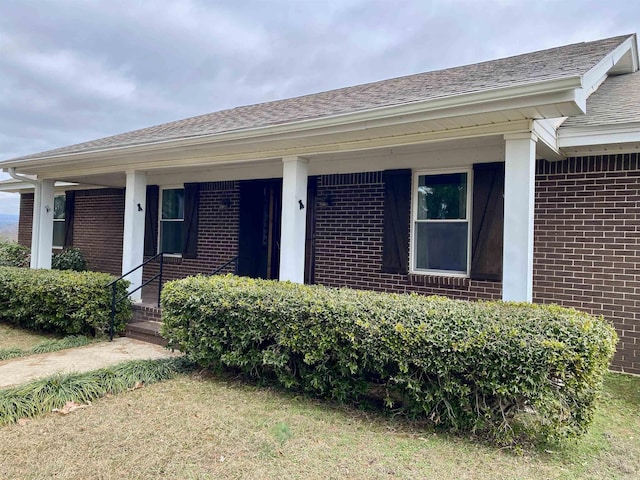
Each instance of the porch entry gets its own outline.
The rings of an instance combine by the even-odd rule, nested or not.
[[[279,271],[280,247],[281,200],[282,192],[282,179],[271,179],[267,180],[240,181],[239,243],[238,274],[254,278],[277,279]]]
[[[255,278],[274,279],[279,279],[282,193],[282,178],[262,180],[248,180],[240,182],[239,226],[238,275]],[[307,239],[305,247],[306,254],[305,263],[305,283],[313,283],[314,258],[313,249],[313,243],[315,227],[315,206],[316,178],[310,177],[306,209],[307,221]]]

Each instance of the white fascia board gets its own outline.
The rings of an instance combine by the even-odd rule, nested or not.
[[[564,148],[599,145],[640,142],[640,122],[634,122],[621,125],[615,125],[591,127],[584,127],[560,128],[558,132],[558,148]]]
[[[576,157],[591,156],[606,155],[627,154],[640,152],[640,142],[636,142],[632,143],[625,143],[589,146],[565,148],[563,149],[564,157]]]
[[[638,65],[638,57],[636,35],[633,34],[607,55],[583,76],[583,87],[585,98],[588,98],[601,84],[606,78],[608,73],[614,69],[627,54],[631,53],[633,60],[629,68],[617,69],[615,74],[631,73],[636,72]]]
[[[541,120],[534,120],[532,123],[532,130],[536,135],[540,141],[544,142],[552,151],[560,155],[557,139],[557,126],[555,121],[556,119],[543,119]]]
[[[30,183],[13,180],[9,181],[0,182],[0,191],[4,192],[15,193],[29,192],[34,190],[34,185]],[[81,188],[83,189],[88,186],[70,182],[55,182],[55,187],[56,193],[60,193],[68,189],[76,189]]]
[[[531,132],[531,120],[522,120],[511,122],[431,132],[409,134],[371,139],[362,139],[339,143],[329,143],[318,146],[283,148],[274,149],[267,144],[261,149],[246,153],[234,153],[214,155],[207,151],[196,155],[182,154],[179,159],[171,158],[159,160],[157,156],[151,155],[135,163],[136,169],[148,172],[162,168],[214,166],[236,164],[281,158],[288,156],[310,156],[398,147],[402,146],[485,137],[513,133]],[[42,178],[56,178],[72,176],[104,174],[124,171],[132,165],[130,157],[112,157],[110,163],[92,162],[86,165],[63,165],[42,173]]]
[[[483,91],[404,104],[324,117],[317,119],[293,122],[272,126],[187,138],[167,140],[143,144],[108,148],[86,152],[59,155],[21,160],[7,160],[0,163],[2,167],[12,167],[46,165],[51,165],[57,160],[61,162],[71,162],[77,159],[81,161],[102,153],[112,154],[116,153],[179,147],[238,140],[250,141],[254,139],[292,132],[300,133],[322,128],[339,127],[345,131],[363,123],[365,129],[367,122],[382,123],[387,120],[391,123],[398,117],[424,113],[431,119],[449,117],[454,110],[460,116],[466,107],[476,112],[485,109],[491,112],[492,104],[509,102],[515,110],[521,105],[530,106],[528,99],[535,96],[538,102],[541,96],[549,95],[552,102],[560,97],[576,105],[578,110],[583,112],[586,99],[581,96],[582,84],[582,76],[571,76]]]
[[[7,192],[11,193],[14,192],[18,192],[24,190],[34,189],[34,185],[27,182],[19,181],[11,179],[11,180],[0,182],[0,192]]]

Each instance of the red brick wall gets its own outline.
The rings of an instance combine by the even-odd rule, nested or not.
[[[603,316],[613,323],[620,338],[613,369],[640,374],[640,168],[638,154],[575,158],[555,163],[541,161],[537,164],[534,261],[534,302],[556,303]]]
[[[382,262],[384,189],[381,171],[359,174],[328,175],[320,177],[318,184],[318,199],[331,198],[332,206],[318,206],[315,238],[316,258],[315,277],[316,283],[332,286],[402,293],[409,292],[443,295],[455,298],[476,299],[501,299],[501,283],[418,275],[387,274],[381,272]]]
[[[81,250],[88,262],[90,270],[106,272],[119,276],[122,272],[122,254],[124,215],[124,189],[98,189],[77,191],[75,197],[75,218],[74,225],[73,246]]]
[[[237,255],[238,249],[239,215],[239,182],[212,182],[201,185],[200,193],[199,218],[198,254],[196,259],[166,258],[163,270],[163,281],[180,278],[201,273],[210,273]],[[145,281],[158,273],[158,264],[150,263],[144,270]],[[145,290],[145,299],[153,300],[155,286],[151,283],[149,288]],[[224,272],[233,272],[233,266],[229,266]]]
[[[80,249],[88,261],[90,270],[99,271],[120,275],[121,271],[124,215],[124,189],[95,189],[77,191],[75,198],[75,213],[73,246]],[[24,245],[31,247],[31,238],[34,194],[21,194],[18,242]]]
[[[18,228],[18,242],[22,245],[29,247],[31,247],[31,239],[33,215],[34,197],[34,193],[24,193],[20,195],[19,227]]]
[[[604,316],[614,324],[620,338],[613,369],[640,374],[640,179],[640,164],[637,154],[599,157],[575,158],[553,163],[541,161],[537,165],[534,261],[534,302],[557,303]],[[319,177],[318,200],[331,196],[332,206],[318,205],[315,242],[316,256],[315,280],[319,284],[394,292],[415,292],[470,299],[500,299],[501,283],[411,275],[394,275],[381,273],[384,190],[381,171],[361,174],[331,175]],[[165,267],[165,280],[193,274],[210,272],[237,254],[239,221],[239,190],[237,182],[216,182],[203,185],[200,203],[200,230],[197,259],[170,259]],[[74,244],[86,253],[93,268],[119,273],[121,263],[123,191],[99,191],[89,194],[77,193]],[[19,241],[29,246],[33,195],[22,195]],[[145,279],[157,272],[157,264],[145,268]]]

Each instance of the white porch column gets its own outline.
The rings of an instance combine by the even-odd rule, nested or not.
[[[39,239],[40,223],[40,216],[42,192],[42,186],[41,182],[36,181],[34,185],[34,199],[32,223],[31,246],[30,269],[38,269]]]
[[[53,236],[54,200],[54,186],[55,182],[51,180],[38,180],[34,187],[34,204],[32,228],[31,256],[30,267],[34,269],[50,269],[52,258]]]
[[[503,254],[503,300],[532,302],[533,272],[534,205],[535,159],[535,150],[537,139],[536,134],[529,133],[517,135],[505,135],[505,176]]]
[[[145,225],[146,191],[147,182],[146,173],[134,171],[126,172],[125,209],[123,240],[122,271],[123,275],[144,262],[144,239]],[[133,290],[142,284],[142,269],[139,269],[126,277],[131,283],[129,290]],[[133,301],[141,300],[142,291],[138,290],[130,296]]]
[[[279,279],[291,281],[297,283],[304,283],[305,255],[305,246],[307,199],[308,160],[296,156],[283,158],[283,175],[280,254],[280,266]]]

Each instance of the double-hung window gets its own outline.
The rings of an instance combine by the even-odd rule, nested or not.
[[[469,271],[470,229],[470,171],[460,171],[452,173],[432,174],[417,173],[414,177],[414,196],[412,248],[412,270],[418,272],[453,275],[467,275]]]
[[[63,248],[65,243],[65,195],[56,195],[54,198],[54,212],[53,235],[53,248]]]
[[[160,215],[160,252],[172,254],[181,254],[182,249],[184,222],[184,188],[164,188],[161,190]]]

